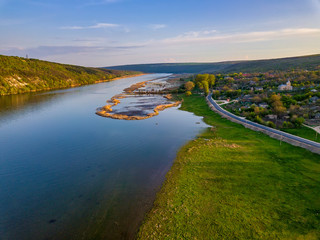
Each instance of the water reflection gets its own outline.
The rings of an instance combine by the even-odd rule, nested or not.
[[[136,231],[146,211],[151,207],[153,199],[174,159],[177,151],[185,142],[195,137],[207,125],[203,124],[197,125],[201,118],[174,108],[163,111],[156,117],[141,121],[123,121],[95,116],[95,109],[113,96],[134,83],[158,77],[160,75],[149,75],[135,78],[48,93],[27,94],[1,98],[1,108],[0,119],[6,119],[4,124],[0,125],[0,240],[23,240],[64,239],[68,240],[91,239],[133,239]]]

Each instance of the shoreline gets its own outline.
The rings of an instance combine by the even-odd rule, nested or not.
[[[112,79],[97,81],[93,82],[95,83],[85,84],[80,84],[72,85],[68,87],[67,87],[47,88],[31,90],[18,93],[4,94],[0,94],[0,97],[5,96],[10,96],[29,93],[43,92],[57,90],[69,89],[78,87],[91,85],[100,83],[109,82],[110,82],[127,78],[136,77],[145,75],[149,75],[146,73],[142,73],[140,74],[127,75],[119,77],[117,77]]]
[[[183,101],[178,101],[171,104],[158,105],[152,110],[155,112],[151,113],[150,113],[145,116],[131,116],[120,114],[111,114],[112,110],[111,107],[109,108],[110,105],[105,105],[106,109],[102,110],[96,112],[97,115],[114,119],[123,120],[144,120],[159,115],[159,112],[171,107],[175,107],[179,106],[182,102]]]

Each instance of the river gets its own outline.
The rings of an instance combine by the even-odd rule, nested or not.
[[[96,108],[104,105],[105,101],[134,83],[167,76],[163,74],[153,74],[64,90],[0,97],[0,240],[50,240],[129,239],[133,238],[144,216],[151,206],[167,172],[170,168],[179,148],[207,127],[200,118],[190,113],[171,108],[161,112],[158,116],[146,120],[136,121],[115,120],[95,115]]]

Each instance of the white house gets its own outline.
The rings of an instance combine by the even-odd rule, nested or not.
[[[289,91],[293,90],[293,86],[292,88],[291,83],[289,79],[286,84],[283,84],[278,87],[278,90],[283,91]]]

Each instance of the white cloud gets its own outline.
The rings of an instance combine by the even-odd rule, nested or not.
[[[252,42],[265,41],[279,39],[286,37],[293,37],[304,36],[309,35],[320,34],[320,28],[294,28],[290,29],[285,29],[269,31],[252,32],[242,33],[230,33],[226,34],[220,33],[214,30],[208,31],[188,32],[178,36],[171,38],[163,39],[161,42],[165,44],[179,44],[202,43],[227,42]]]
[[[168,27],[164,24],[153,24],[149,25],[150,28],[154,30],[157,30],[162,29]]]
[[[67,26],[61,27],[61,29],[68,30],[75,30],[90,29],[94,29],[111,28],[115,28],[121,26],[117,24],[105,23],[97,23],[97,24],[89,26]]]
[[[135,49],[145,47],[140,45],[130,45],[108,46],[89,46],[83,45],[85,46],[40,46],[27,48],[19,47],[20,48],[14,47],[0,48],[0,49],[5,55],[24,56],[27,54],[31,57],[40,58],[55,56],[61,56],[71,54],[90,54],[105,53],[116,52],[116,53],[129,51]]]

